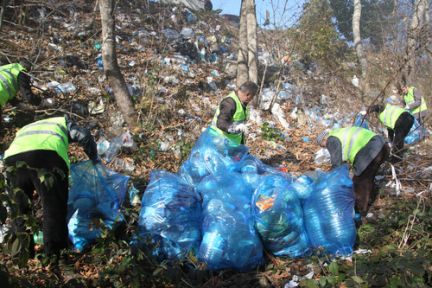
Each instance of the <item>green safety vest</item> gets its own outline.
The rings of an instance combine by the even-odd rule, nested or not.
[[[414,96],[414,87],[409,87],[408,90],[407,94],[404,95],[404,100],[406,105],[409,105],[415,101]],[[421,105],[413,110],[411,112],[414,114],[419,113],[423,111],[427,110],[427,106],[424,98],[422,96],[421,99]]]
[[[329,136],[332,136],[338,138],[342,145],[342,160],[349,163],[353,164],[356,156],[361,149],[367,145],[367,144],[376,134],[370,130],[360,127],[350,127],[346,128],[342,128],[336,129],[330,131]]]
[[[380,113],[379,116],[380,121],[387,127],[393,129],[394,129],[396,121],[402,113],[407,112],[405,109],[393,105],[387,104],[383,112]]]
[[[26,71],[24,67],[17,63],[13,63],[15,64],[11,64],[5,65],[0,67],[0,107],[2,107],[11,99],[15,97],[19,88],[18,80],[18,76],[20,72]]]
[[[21,128],[17,133],[15,138],[7,151],[5,151],[5,159],[11,156],[22,153],[35,150],[44,150],[55,151],[66,163],[69,168],[70,166],[70,162],[68,156],[68,150],[69,140],[65,117],[57,117],[53,118],[50,118],[34,122]]]
[[[220,104],[215,114],[212,121],[211,128],[218,134],[225,137],[231,141],[234,145],[240,145],[242,141],[243,135],[242,133],[236,134],[229,133],[225,132],[218,128],[217,127],[217,120],[220,113]],[[240,123],[245,121],[248,117],[248,109],[244,110],[242,104],[235,92],[231,92],[227,97],[231,98],[235,101],[236,105],[236,110],[233,116],[233,123]]]

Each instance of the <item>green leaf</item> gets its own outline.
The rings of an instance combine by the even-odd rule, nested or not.
[[[319,286],[317,282],[318,281],[316,281],[312,279],[307,279],[300,282],[300,287],[313,288],[318,288]]]
[[[358,284],[360,284],[364,283],[364,281],[361,277],[357,276],[353,276],[351,277],[354,282]]]
[[[336,262],[332,262],[329,266],[329,268],[328,268],[331,274],[336,275],[338,275],[339,269],[338,264]]]
[[[15,239],[10,246],[10,249],[9,249],[12,256],[16,256],[21,250],[21,242],[19,238],[15,238]]]

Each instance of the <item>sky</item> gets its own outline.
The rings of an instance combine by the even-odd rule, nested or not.
[[[277,26],[290,26],[297,21],[298,17],[302,10],[302,6],[306,0],[255,0],[256,5],[257,9],[257,20],[259,25],[263,24],[265,20],[266,10],[270,12],[270,20],[272,23],[275,22]],[[241,0],[212,0],[213,8],[214,10],[221,9],[223,14],[230,14],[239,15],[241,3]],[[286,3],[286,10],[284,8]]]

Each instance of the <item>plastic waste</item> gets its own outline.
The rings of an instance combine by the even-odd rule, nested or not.
[[[265,248],[276,256],[300,257],[308,253],[310,249],[308,237],[303,222],[303,213],[300,200],[297,196],[295,188],[291,186],[286,178],[280,175],[269,175],[264,177],[260,184],[256,189],[253,196],[253,206],[255,226],[263,241]]]
[[[193,38],[195,34],[192,28],[187,27],[183,27],[180,33],[183,38],[188,39]]]
[[[263,249],[259,237],[254,228],[251,210],[251,199],[253,188],[247,185],[239,173],[232,172],[215,175],[209,175],[197,186],[197,190],[203,195],[203,215],[202,226],[203,240],[201,243],[198,254],[198,259],[206,263],[209,270],[217,270],[229,268],[242,271],[254,268],[263,262]]]
[[[43,245],[43,233],[42,231],[38,231],[34,233],[33,236],[34,243],[38,245]]]
[[[247,153],[248,149],[246,146],[233,144],[226,138],[218,134],[211,128],[207,128],[201,135],[192,149],[189,157],[181,166],[179,170],[179,175],[188,183],[195,185],[201,182],[201,181],[205,176],[219,172],[225,171],[229,165],[231,165],[238,161]]]
[[[218,89],[218,88],[214,80],[213,81],[213,77],[209,76],[208,78],[207,76],[207,82],[211,90],[217,91]]]
[[[186,183],[178,175],[163,171],[153,171],[150,176],[150,182],[142,198],[142,208],[140,212],[138,224],[139,226],[139,236],[141,245],[145,244],[146,240],[150,239],[155,246],[153,249],[154,256],[164,259],[182,259],[191,251],[197,252],[201,238],[201,198],[194,188]]]
[[[68,94],[72,93],[76,91],[76,87],[70,82],[66,82],[58,85],[54,87],[54,91],[55,90],[57,94]]]
[[[173,29],[168,28],[161,30],[161,31],[167,40],[175,40],[179,38],[180,36],[180,35],[177,31]]]
[[[139,197],[139,191],[132,183],[128,191],[129,202],[134,206],[140,205],[141,201]]]
[[[131,135],[128,131],[126,132],[125,132],[119,136],[113,138],[109,144],[108,148],[106,150],[106,142],[102,140],[100,143],[102,149],[106,151],[104,153],[100,152],[98,153],[102,155],[102,159],[109,163],[119,154],[122,147],[132,148],[135,145]]]
[[[355,197],[353,191],[351,178],[349,176],[349,170],[347,165],[341,165],[341,166],[327,173],[323,173],[315,182],[314,189],[308,198],[303,201],[303,211],[306,230],[313,248],[323,247],[328,253],[338,255],[347,255],[352,254],[356,236],[356,229],[354,221],[354,207]]]
[[[193,24],[191,23],[195,23],[198,19],[197,16],[190,11],[188,10],[186,10],[185,13],[185,17],[187,22]]]
[[[96,57],[95,62],[96,60],[96,66],[97,66],[99,70],[104,70],[102,55],[100,54]]]
[[[356,115],[353,126],[361,127],[367,129],[369,129],[369,125],[367,119],[365,117],[365,113],[364,113],[361,112]]]
[[[331,159],[331,157],[329,152],[326,148],[322,148],[316,152],[315,155],[314,162],[319,165],[327,163],[330,163]]]
[[[94,165],[90,160],[71,165],[71,182],[68,200],[68,223],[69,237],[76,250],[81,251],[88,245],[101,235],[103,225],[110,230],[118,224],[123,221],[123,216],[120,211],[120,207],[124,200],[128,184],[129,177],[117,173],[106,168],[100,164]]]
[[[427,133],[427,132],[426,128],[422,125],[420,125],[420,124],[416,118],[414,118],[414,123],[411,128],[410,131],[404,140],[405,144],[410,145],[415,144],[419,142],[426,137]]]

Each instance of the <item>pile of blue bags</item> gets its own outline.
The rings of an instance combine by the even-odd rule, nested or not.
[[[71,165],[70,182],[70,189],[68,199],[68,223],[69,237],[74,246],[77,251],[81,251],[88,245],[101,235],[103,225],[106,229],[111,229],[117,224],[123,221],[123,216],[120,210],[121,205],[124,200],[128,185],[129,177],[124,175],[119,174],[106,168],[101,164],[94,165],[90,160]]]
[[[354,196],[347,166],[342,166],[327,173],[319,172],[293,177],[264,164],[248,153],[248,147],[232,145],[224,138],[213,133],[211,129],[207,129],[201,136],[192,150],[190,156],[182,165],[177,174],[160,171],[154,171],[143,197],[139,223],[139,238],[143,244],[150,242],[154,248],[154,255],[164,259],[181,260],[192,251],[210,270],[233,269],[242,271],[251,269],[263,263],[263,249],[277,256],[300,257],[310,255],[315,248],[323,247],[327,253],[338,255],[351,255],[356,235],[354,220]]]

